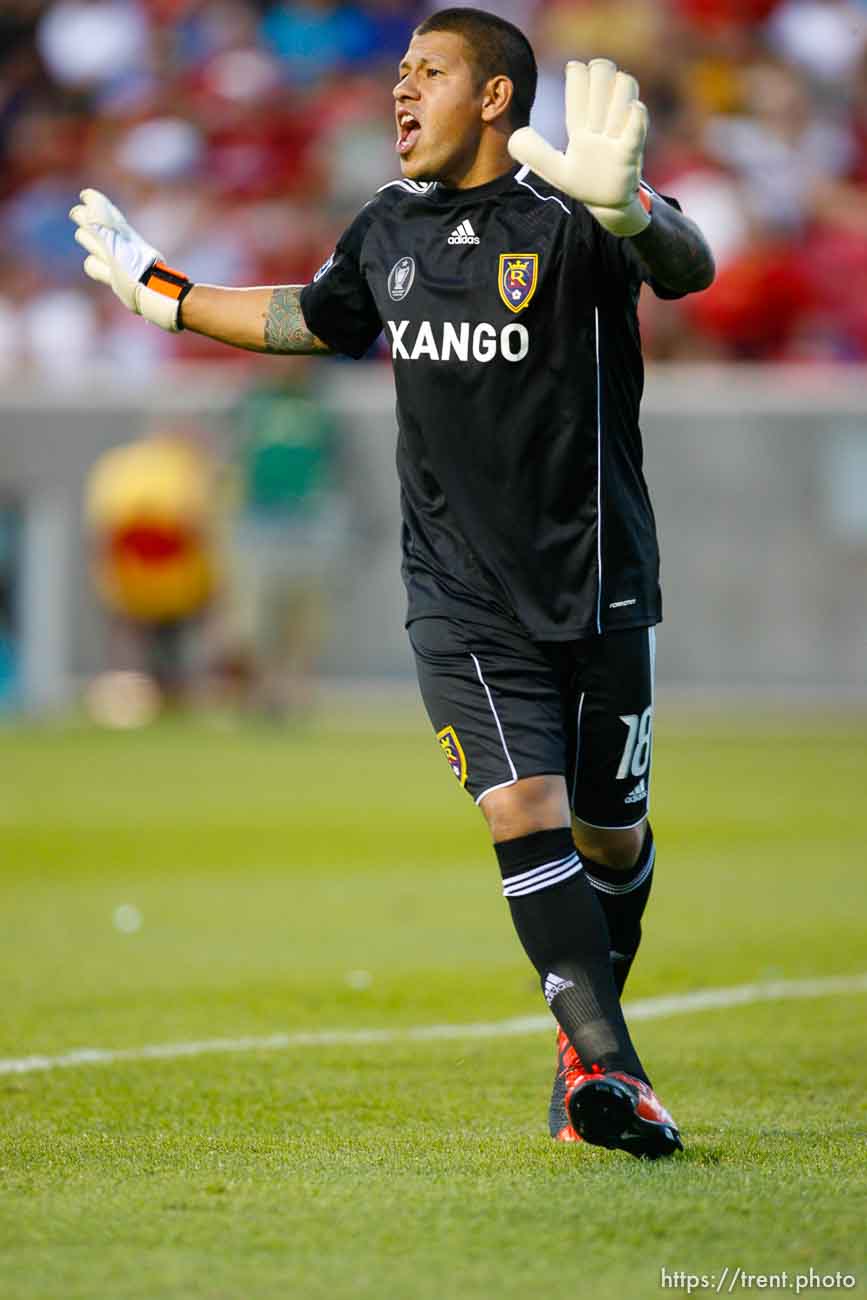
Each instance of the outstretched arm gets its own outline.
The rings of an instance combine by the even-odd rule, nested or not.
[[[241,289],[192,284],[185,275],[165,265],[158,251],[131,227],[121,212],[101,192],[90,189],[81,192],[82,203],[73,207],[69,215],[77,227],[75,238],[87,253],[83,269],[93,279],[110,287],[127,308],[171,333],[183,327],[238,348],[271,353],[327,353],[329,347],[308,330],[299,302],[300,286],[271,286]]]
[[[684,294],[704,290],[713,282],[715,271],[714,259],[709,246],[695,223],[664,201],[656,200],[652,203],[650,223],[641,231],[631,237],[631,242],[652,278],[674,292]]]
[[[292,285],[236,289],[197,284],[192,287],[183,300],[180,324],[184,328],[238,348],[274,354],[326,354],[331,350],[307,328],[301,309],[299,297],[302,286]]]

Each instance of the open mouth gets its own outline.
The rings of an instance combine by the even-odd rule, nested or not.
[[[420,133],[421,127],[417,119],[408,110],[402,110],[398,115],[398,137],[396,145],[397,152],[402,156],[408,154],[415,144]]]

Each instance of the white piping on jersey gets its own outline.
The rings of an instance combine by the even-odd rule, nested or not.
[[[400,186],[410,193],[427,194],[436,187],[437,182],[418,182],[405,178],[401,178],[388,182],[378,188],[377,193],[383,192],[384,190],[393,186]]]
[[[479,680],[485,691],[495,721],[499,736],[509,767],[513,781],[517,780],[517,773],[506,743],[500,720],[493,702],[492,696],[487,684],[484,679],[479,662],[476,656],[472,652],[470,656],[473,660]]]
[[[531,190],[532,193],[543,202],[551,200],[558,202],[568,214],[569,210],[566,204],[557,195],[542,196],[530,185],[524,179],[530,171],[529,165],[525,165],[520,168],[515,177],[516,182]],[[647,193],[656,198],[661,197],[657,191],[648,183],[643,178],[639,182],[639,188],[644,189]]]
[[[377,194],[393,186],[401,186],[408,192],[420,194],[428,194],[437,188],[438,182],[421,182],[412,180],[408,178],[399,178],[386,183],[377,189]],[[556,195],[543,196],[524,179],[531,171],[528,165],[523,165],[515,175],[515,181],[528,189],[542,202],[555,201],[569,214],[569,207]],[[642,179],[638,184],[653,197],[660,197],[655,189]]]
[[[597,391],[597,566],[598,570],[597,581],[598,585],[597,596],[597,630],[601,635],[602,629],[601,617],[602,585],[603,572],[602,567],[602,430],[601,385],[599,315],[598,306],[594,308],[595,326],[596,381]]]
[[[556,195],[543,196],[524,179],[531,169],[525,165],[516,174],[515,181],[528,189],[542,202],[553,201],[557,202],[569,216],[569,209],[565,203]]]

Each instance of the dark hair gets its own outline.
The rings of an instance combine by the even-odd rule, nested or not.
[[[510,117],[513,127],[518,128],[528,123],[537,87],[537,65],[531,45],[520,29],[513,24],[491,13],[473,8],[449,8],[433,14],[423,21],[415,31],[419,35],[437,31],[453,32],[461,36],[469,47],[479,86],[494,76],[505,75],[513,82],[513,96],[510,108]]]

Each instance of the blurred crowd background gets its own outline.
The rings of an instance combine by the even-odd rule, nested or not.
[[[50,367],[53,377],[94,356],[148,366],[170,355],[244,367],[257,361],[187,335],[172,340],[134,321],[108,295],[84,282],[66,214],[85,183],[108,191],[152,242],[194,279],[233,284],[305,281],[323,260],[338,233],[379,184],[398,175],[390,90],[414,24],[431,9],[396,0],[310,0],[303,4],[257,0],[3,0],[0,17],[0,369]],[[528,32],[540,62],[540,86],[533,123],[552,139],[563,140],[562,73],[566,58],[608,56],[637,76],[652,119],[645,174],[658,189],[676,196],[707,233],[717,256],[720,276],[709,292],[662,311],[646,300],[643,325],[650,358],[780,361],[857,361],[867,358],[867,4],[863,0],[509,0],[493,7]]]
[[[320,671],[348,679],[410,674],[397,565],[398,506],[393,464],[393,393],[382,347],[362,365],[261,357],[148,327],[85,278],[67,214],[84,185],[105,189],[164,256],[195,280],[229,284],[306,282],[375,188],[398,175],[391,90],[414,25],[439,4],[386,0],[1,0],[0,30],[0,707],[64,708],[87,681],[93,716],[135,721],[214,685],[239,707],[279,717],[308,715]],[[658,366],[643,411],[650,480],[662,528],[669,600],[663,675],[677,683],[865,687],[863,647],[867,638],[867,439],[862,372],[867,336],[867,0],[508,0],[493,7],[528,33],[541,66],[534,125],[562,145],[565,60],[607,56],[637,76],[652,120],[644,175],[698,221],[715,251],[719,276],[709,291],[672,304],[642,295],[645,352]]]

